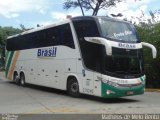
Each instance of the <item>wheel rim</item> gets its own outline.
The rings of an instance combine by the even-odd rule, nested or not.
[[[25,84],[24,80],[24,76],[22,76],[21,79],[21,85],[24,85]]]
[[[16,81],[17,75],[14,75],[14,81]]]
[[[74,93],[78,92],[79,87],[78,89],[78,83],[77,82],[73,82],[75,83],[71,84],[71,91]]]
[[[18,82],[18,75],[14,75],[14,80],[17,84]]]

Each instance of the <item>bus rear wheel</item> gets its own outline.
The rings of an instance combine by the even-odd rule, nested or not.
[[[77,80],[75,79],[77,78],[72,77],[74,78],[70,78],[67,85],[67,90],[69,95],[73,97],[79,97],[80,96],[79,89],[79,85]]]
[[[17,84],[15,85],[20,85],[20,81],[18,75],[18,74],[19,73],[15,72],[13,77],[13,81]]]
[[[24,87],[26,86],[25,77],[24,73],[21,73],[20,76],[20,85]]]

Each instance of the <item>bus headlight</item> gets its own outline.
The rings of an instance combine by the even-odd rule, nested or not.
[[[102,82],[109,85],[114,87],[118,87],[119,86],[118,83],[114,82],[104,79],[102,79]]]

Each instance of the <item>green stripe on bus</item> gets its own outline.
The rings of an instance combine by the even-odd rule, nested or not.
[[[6,55],[6,61],[5,65],[6,63],[5,68],[8,63],[8,59],[11,52],[7,51],[5,57]]]
[[[8,74],[11,64],[14,53],[14,52],[13,50],[10,54],[10,57],[9,55],[8,60],[6,68],[6,76],[7,78]]]
[[[6,55],[4,56],[8,57],[9,51],[6,50]]]
[[[5,75],[7,78],[7,70],[8,72],[7,68],[9,57],[11,53],[12,52],[8,51],[6,52],[6,56],[5,69]]]

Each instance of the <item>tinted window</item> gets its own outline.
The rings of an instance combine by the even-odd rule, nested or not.
[[[59,44],[64,45],[72,48],[76,48],[75,47],[73,40],[73,37],[71,32],[71,28],[70,28],[69,24],[67,24],[62,26],[61,27],[61,31],[62,29],[61,34],[61,43]]]
[[[46,42],[47,40],[46,46],[50,45],[59,45],[60,39],[60,28],[58,27],[53,27],[46,30],[46,32],[47,39]],[[49,45],[47,45],[47,44],[48,44]]]
[[[131,76],[131,78],[135,77],[139,77],[143,75],[144,67],[143,59],[142,54],[142,49],[138,49],[134,50],[130,49],[125,50],[127,49],[114,48],[113,46],[112,51],[112,56],[105,56],[105,70],[108,75],[115,76],[123,78],[125,78],[126,75],[127,77]]]
[[[35,32],[28,34],[23,35],[9,39],[7,41],[7,50],[11,51],[18,50],[30,49],[35,48],[51,46],[62,45],[67,46],[73,48],[75,48],[71,31],[71,29],[69,24],[66,24],[62,25],[54,27],[48,29]]]
[[[82,39],[83,41],[84,37],[95,37],[99,36],[99,34],[97,26],[95,22],[96,21],[90,20],[83,20],[79,21],[75,21],[74,24],[77,34],[78,38]]]
[[[36,48],[40,47],[45,46],[46,43],[45,38],[45,31],[43,30],[44,31],[40,31],[28,34],[18,36],[7,40],[7,50],[12,51],[16,50],[20,50],[29,49]]]
[[[90,69],[95,71],[99,71],[101,70],[101,66],[100,64],[102,60],[102,49],[103,49],[102,45],[97,44],[85,41],[84,38],[85,37],[98,37],[100,36],[99,33],[96,23],[94,20],[77,20],[79,21],[74,21],[73,23],[75,28],[79,43],[83,59],[85,66]]]
[[[40,30],[42,31],[37,31],[35,34],[35,35],[34,39],[29,40],[32,41],[34,41],[34,48],[42,47],[46,47],[47,45],[47,43],[46,38],[47,38],[46,34],[46,30]]]
[[[71,29],[69,24],[64,24],[66,25],[63,25],[47,29],[47,41],[48,45],[62,45],[67,46],[73,48],[75,48],[73,40],[73,35],[72,37]]]

